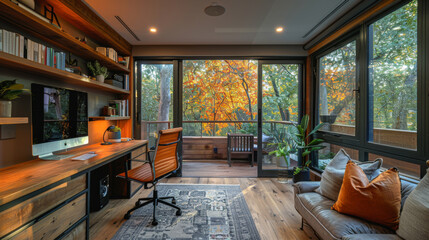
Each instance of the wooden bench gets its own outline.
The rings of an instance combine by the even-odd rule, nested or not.
[[[232,134],[228,133],[227,138],[227,160],[230,167],[231,167],[231,155],[234,153],[246,154],[250,154],[251,156],[251,165],[253,168],[254,162],[254,136],[251,134]]]

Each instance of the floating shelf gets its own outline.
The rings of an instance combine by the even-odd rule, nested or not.
[[[56,27],[51,24],[40,19],[29,12],[28,12],[9,0],[0,0],[0,14],[1,18],[13,24],[17,27],[27,32],[33,36],[49,43],[65,51],[68,51],[89,61],[97,60],[111,71],[118,71],[127,73],[131,72],[126,67],[97,52],[91,47],[86,44],[79,41],[69,34]]]
[[[27,124],[28,122],[28,118],[26,117],[0,117],[0,125],[5,125],[22,124]]]
[[[89,5],[85,4],[84,1],[68,0],[45,0],[43,1],[50,5],[55,9],[55,13],[62,19],[70,23],[92,39],[104,46],[109,46],[114,48],[120,55],[131,56],[132,45],[119,34],[94,12],[90,9]]]
[[[123,117],[116,116],[118,117],[112,116],[113,117],[105,116],[93,116],[89,117],[90,121],[105,120],[129,120],[130,118],[130,116],[124,116],[126,117],[122,116]]]
[[[0,52],[0,66],[5,66],[14,69],[18,70],[22,70],[28,73],[36,73],[48,77],[53,78],[58,81],[68,82],[69,83],[83,86],[94,89],[98,89],[114,93],[125,94],[130,94],[129,90],[118,88],[108,84],[99,82],[82,76],[42,64],[23,58],[12,55],[4,52]]]

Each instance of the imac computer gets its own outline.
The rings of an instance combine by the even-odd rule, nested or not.
[[[42,159],[49,160],[59,160],[70,157],[70,155],[54,155],[53,152],[62,150],[86,144],[88,143],[88,97],[87,93],[61,88],[47,86],[36,84],[32,84],[31,88],[32,96],[32,138],[33,142],[32,149],[33,156],[37,156]]]

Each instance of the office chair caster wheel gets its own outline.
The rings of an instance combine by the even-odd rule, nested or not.
[[[157,226],[158,225],[158,221],[157,220],[153,220],[152,223],[153,226]]]
[[[176,200],[174,199],[172,199],[172,204],[176,204]]]
[[[127,214],[124,215],[124,219],[126,219],[126,220],[130,219],[130,217],[131,215],[127,213]]]
[[[181,210],[177,210],[176,215],[177,216],[181,216],[182,214]]]

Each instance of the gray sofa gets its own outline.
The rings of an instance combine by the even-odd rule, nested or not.
[[[397,240],[401,239],[394,231],[374,223],[371,223],[361,219],[339,213],[331,208],[335,202],[313,191],[320,186],[320,182],[311,182],[299,182],[294,185],[294,202],[295,208],[302,217],[302,228],[308,236],[314,239],[321,239],[325,240],[330,239],[357,240],[377,239],[390,240]],[[402,194],[401,211],[407,197],[416,186],[416,184],[401,180]]]

